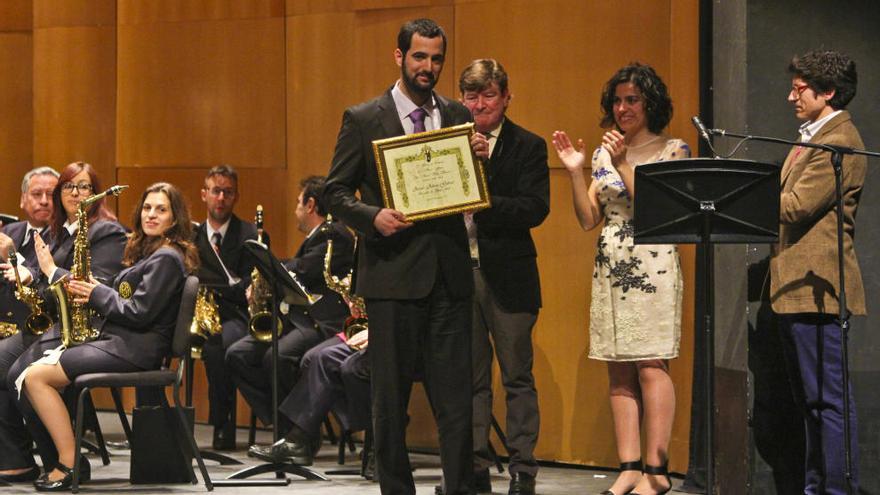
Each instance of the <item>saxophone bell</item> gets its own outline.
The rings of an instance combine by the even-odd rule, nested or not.
[[[14,249],[10,249],[8,255],[8,259],[13,268],[16,281],[16,298],[28,305],[31,309],[31,313],[27,318],[25,322],[26,329],[33,335],[41,335],[47,331],[54,323],[52,319],[43,311],[44,300],[34,288],[24,286],[22,282],[18,269],[18,262],[17,255]]]

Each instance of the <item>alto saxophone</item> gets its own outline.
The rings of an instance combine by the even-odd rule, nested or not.
[[[61,340],[65,347],[75,346],[97,338],[99,334],[98,330],[92,327],[91,322],[93,311],[84,303],[68,300],[67,293],[63,286],[66,276],[51,284],[49,288],[58,299],[58,306]],[[77,213],[77,230],[73,247],[73,265],[69,275],[72,280],[89,281],[92,276],[90,265],[91,261],[88,234],[88,209],[98,201],[109,195],[118,196],[128,185],[116,185],[103,192],[84,199],[79,203]]]
[[[324,260],[324,269],[323,274],[327,287],[340,295],[346,303],[352,306],[357,316],[349,316],[344,323],[343,328],[343,332],[347,339],[361,331],[368,330],[368,320],[364,298],[352,294],[352,290],[351,285],[353,276],[354,268],[350,269],[348,273],[341,279],[332,274],[331,266],[333,251],[333,241],[328,234],[327,248]],[[328,214],[326,225],[321,228],[328,232],[333,221],[332,216]],[[355,236],[354,240],[355,252],[357,244],[357,237]]]
[[[190,337],[191,355],[193,359],[201,359],[203,346],[205,342],[210,336],[219,335],[222,331],[218,307],[214,299],[214,293],[204,285],[199,287],[197,298],[195,304],[193,320],[190,327]]]
[[[15,274],[17,288],[15,294],[16,298],[29,306],[31,310],[31,313],[26,320],[25,325],[26,329],[33,335],[41,335],[47,331],[53,324],[51,317],[43,311],[44,300],[34,288],[24,286],[21,281],[20,275],[18,271],[18,261],[17,256],[14,250],[10,248],[8,258],[13,267]]]
[[[272,326],[272,311],[268,310],[272,295],[270,286],[255,267],[251,273],[252,285],[252,296],[248,308],[250,317],[249,324],[249,330],[251,335],[260,342],[271,342],[273,337]],[[256,208],[255,221],[257,232],[257,242],[263,243],[263,206],[258,204]],[[275,325],[275,336],[280,335],[283,327],[280,318],[276,318]]]

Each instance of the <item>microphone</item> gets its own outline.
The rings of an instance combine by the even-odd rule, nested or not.
[[[691,120],[693,125],[698,131],[703,140],[704,140],[708,143],[711,143],[710,138],[710,134],[706,127],[698,116],[693,116]]]

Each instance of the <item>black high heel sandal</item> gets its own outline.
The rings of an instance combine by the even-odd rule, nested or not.
[[[669,485],[664,491],[658,492],[658,495],[662,495],[668,493],[672,488],[672,484],[671,479],[668,473],[668,466],[669,465],[665,464],[660,466],[645,465],[643,470],[644,474],[663,476],[665,477],[667,482]],[[636,492],[631,492],[627,495],[640,495]]]
[[[643,464],[641,459],[638,460],[620,463],[619,470],[620,472],[633,470],[634,471],[639,471],[641,472],[643,468]],[[618,495],[609,489],[602,492],[598,495]],[[630,493],[627,491],[623,493]]]

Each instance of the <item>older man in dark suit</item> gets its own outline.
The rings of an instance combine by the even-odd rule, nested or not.
[[[842,214],[844,222],[844,263],[847,309],[854,315],[866,315],[864,290],[853,242],[855,218],[866,173],[866,158],[849,154],[842,163],[843,212],[836,209],[835,180],[829,152],[797,146],[790,151],[781,171],[780,227],[779,242],[773,249],[770,264],[771,279],[770,296],[773,310],[779,315],[781,335],[795,401],[803,412],[806,429],[807,461],[804,493],[848,494],[844,460],[844,400],[850,401],[852,456],[852,493],[858,493],[856,411],[850,387],[850,397],[843,397],[843,370],[847,363],[841,361],[842,331],[838,317],[840,288],[837,252],[837,215]],[[830,51],[815,51],[792,59],[789,68],[793,83],[787,100],[794,106],[796,117],[805,122],[800,126],[801,141],[863,149],[864,145],[846,107],[855,95],[857,77],[855,63],[845,55]]]
[[[244,241],[258,237],[255,224],[240,220],[232,211],[238,200],[238,174],[229,164],[212,167],[207,173],[201,193],[201,197],[207,208],[207,218],[196,231],[195,238],[200,257],[199,282],[214,289],[223,333],[209,338],[203,347],[202,356],[205,366],[209,388],[209,421],[214,428],[212,447],[219,450],[231,450],[235,448],[235,385],[231,374],[225,364],[225,354],[229,347],[248,334],[248,316],[245,292],[250,283],[254,263],[244,252]]]
[[[509,494],[535,494],[535,478],[538,468],[534,455],[540,423],[536,388],[532,372],[533,352],[531,335],[541,304],[541,296],[535,246],[529,230],[540,225],[548,215],[550,206],[549,175],[546,144],[543,139],[519,126],[505,116],[511,98],[507,74],[501,64],[491,58],[474,61],[465,68],[459,79],[462,102],[472,112],[477,130],[488,138],[490,154],[486,172],[493,208],[464,216],[469,238],[475,288],[473,333],[475,489],[480,493],[492,493],[488,467],[492,465],[488,446],[492,401],[492,383],[491,376],[493,349],[499,363],[506,395],[510,482]]]
[[[359,254],[356,293],[365,298],[371,326],[371,363],[377,468],[382,494],[415,494],[405,441],[409,395],[416,372],[421,372],[439,429],[441,460],[449,494],[471,492],[472,464],[470,334],[473,286],[465,227],[460,214],[412,223],[399,211],[384,207],[371,144],[374,140],[442,128],[472,120],[466,108],[433,92],[444,63],[447,39],[441,27],[427,18],[405,23],[399,31],[395,60],[401,70],[401,77],[384,95],[345,110],[324,195],[329,212],[357,230],[363,240]],[[476,134],[470,142],[478,156],[486,157],[488,144],[482,135]]]
[[[30,439],[26,434],[21,414],[15,404],[15,395],[7,390],[7,372],[12,364],[37,337],[25,329],[25,322],[31,311],[29,307],[16,299],[13,267],[7,258],[9,248],[14,249],[33,273],[38,272],[34,233],[40,233],[45,239],[52,239],[47,226],[53,211],[52,195],[58,180],[59,173],[50,167],[38,167],[26,173],[22,182],[21,208],[25,218],[21,221],[1,226],[0,235],[0,269],[5,273],[0,283],[0,325],[17,328],[18,333],[0,340],[0,453],[0,480],[11,481],[31,481],[40,475],[30,451]]]

